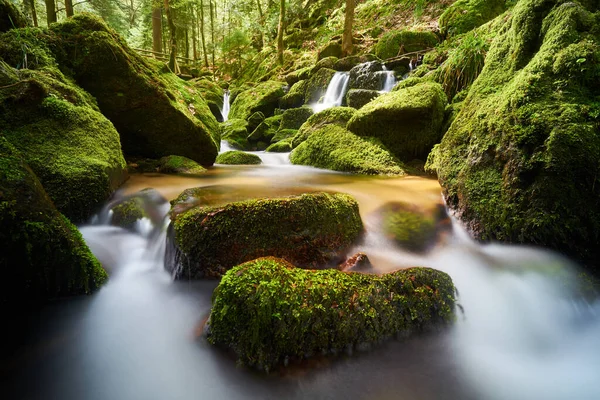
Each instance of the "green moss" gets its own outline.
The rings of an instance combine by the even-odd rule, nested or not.
[[[278,256],[303,267],[323,266],[347,250],[355,241],[362,230],[362,224],[358,210],[358,204],[352,197],[342,194],[315,193],[282,198],[247,200],[214,207],[196,207],[175,216],[173,222],[176,251],[175,265],[168,266],[176,276],[182,278],[220,275],[235,265],[263,256]]]
[[[293,137],[297,134],[298,130],[296,129],[280,129],[271,140],[272,143],[276,143],[285,140],[289,140],[291,147],[291,141]]]
[[[25,17],[15,5],[12,1],[8,0],[0,0],[0,32],[4,32],[14,28],[23,28],[27,26],[27,21]]]
[[[276,142],[270,145],[265,151],[268,152],[279,152],[277,153],[289,152],[292,150],[291,143],[291,138],[287,138]]]
[[[331,57],[340,58],[342,53],[342,49],[341,45],[337,42],[332,42],[330,43],[329,43],[321,49],[319,50],[318,54],[317,59],[320,60]]]
[[[321,68],[318,72],[311,76],[306,85],[305,92],[305,104],[309,104],[316,103],[325,93],[329,83],[336,71],[326,68]]]
[[[358,89],[350,89],[346,96],[346,101],[349,107],[359,109],[380,95],[379,91],[374,90]]]
[[[258,111],[256,112],[255,112],[247,119],[248,123],[248,131],[253,131],[259,124],[265,120],[265,116],[262,112]]]
[[[319,69],[323,68],[334,69],[334,66],[338,60],[338,58],[333,56],[329,56],[319,60],[311,70],[310,72],[310,76],[311,76],[316,73]]]
[[[415,31],[404,30],[400,31],[390,31],[385,33],[379,40],[374,49],[374,52],[376,56],[382,59],[392,58],[405,53],[409,53],[434,47],[439,41],[438,37],[431,31]]]
[[[199,79],[195,79],[189,82],[189,87],[191,87],[198,91],[208,106],[211,112],[218,122],[223,122],[223,117],[221,113],[223,105],[223,101],[224,91],[218,84],[207,78],[203,78]]]
[[[0,263],[4,276],[0,283],[0,307],[5,311],[11,311],[59,296],[88,293],[97,288],[107,279],[107,275],[99,263],[91,253],[74,225],[56,210],[43,188],[40,182],[16,149],[0,134],[0,227],[0,251],[2,255]]]
[[[281,121],[279,129],[281,130],[288,129],[298,130],[302,125],[303,123],[307,121],[309,117],[313,115],[313,110],[309,107],[302,107],[298,108],[293,108],[285,111],[282,115]]]
[[[468,32],[482,25],[488,21],[503,13],[507,9],[506,0],[459,0],[446,9],[439,20],[439,24],[442,35],[456,35]]]
[[[295,268],[281,259],[262,258],[235,267],[224,276],[213,295],[213,305],[209,321],[208,342],[233,349],[242,363],[267,372],[288,363],[323,354],[334,354],[378,343],[393,336],[421,331],[434,325],[451,323],[454,319],[454,287],[449,276],[442,272],[425,268],[413,268],[379,276],[343,272],[335,270],[309,271]]]
[[[375,141],[359,137],[341,127],[334,125],[329,125],[315,131],[308,139],[295,148],[291,154],[290,159],[293,164],[306,165],[333,170],[371,175],[383,174],[388,175],[402,175],[406,174],[404,165],[396,158]]]
[[[182,156],[169,156],[161,158],[158,162],[159,166],[158,168],[159,172],[163,173],[192,174],[201,174],[207,171],[206,169],[194,161]]]
[[[246,150],[250,150],[251,146],[247,140],[248,134],[248,121],[241,119],[228,119],[228,121],[224,122],[222,128],[222,138],[228,142],[232,146],[239,149]]]
[[[247,119],[254,113],[258,111],[262,112],[266,116],[272,116],[274,111],[278,104],[279,99],[284,95],[283,87],[284,83],[273,81],[268,81],[259,84],[254,87],[239,94],[232,103],[229,115],[230,118]]]
[[[302,80],[293,84],[288,93],[281,98],[279,102],[279,107],[283,109],[293,108],[300,107],[304,104],[306,88],[309,80]]]
[[[111,209],[113,213],[112,215],[111,224],[117,226],[127,229],[133,229],[137,220],[144,218],[149,218],[143,206],[142,199],[135,197],[121,202]]]
[[[543,245],[563,252],[591,266],[597,266],[600,255],[597,244],[600,239],[600,211],[598,178],[600,153],[600,137],[598,133],[598,100],[600,93],[598,59],[600,38],[595,27],[595,16],[575,2],[521,0],[499,28],[486,58],[486,66],[472,86],[459,112],[429,164],[436,169],[449,206],[456,210],[475,236],[480,238]]]
[[[447,102],[446,96],[439,84],[427,82],[412,87],[384,94],[372,101],[356,112],[346,127],[354,133],[360,136],[370,136],[378,138],[391,152],[404,161],[410,161],[415,158],[425,160],[430,150],[441,138],[442,134],[441,130],[444,119],[444,113]]]
[[[8,75],[3,73],[12,69],[1,62],[0,75],[4,76],[4,80],[16,80],[0,94],[0,129],[8,140],[22,153],[26,161],[39,178],[59,211],[76,221],[83,221],[99,208],[112,193],[126,178],[125,165],[117,132],[112,124],[99,111],[94,99],[57,70],[46,67],[38,71],[32,70],[13,71]]]
[[[304,141],[317,130],[328,125],[336,125],[341,127],[345,127],[356,111],[355,109],[348,107],[332,107],[310,116],[308,120],[301,126],[298,132],[294,137],[292,141],[292,148],[294,148]]]
[[[428,248],[434,242],[436,235],[436,221],[433,215],[426,213],[412,205],[404,203],[394,203],[386,205],[381,211],[383,220],[383,226],[385,233],[401,246],[413,251],[422,251]]]
[[[218,155],[216,162],[218,164],[241,165],[248,165],[261,164],[262,162],[259,156],[241,151],[228,151]]]
[[[263,141],[264,142],[270,142],[276,134],[280,126],[282,118],[282,115],[275,115],[275,116],[267,118],[248,136],[248,140],[255,142]]]

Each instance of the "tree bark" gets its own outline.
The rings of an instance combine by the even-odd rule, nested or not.
[[[278,58],[279,64],[283,65],[284,59],[283,54],[284,50],[283,41],[285,17],[285,0],[280,0],[280,11],[278,27],[277,42],[277,46]]]
[[[210,2],[210,12],[211,32],[212,52],[212,63],[213,79],[215,75],[215,47],[214,28],[214,24],[213,5],[213,1],[209,0]]]
[[[36,12],[34,0],[24,0],[23,3],[24,8],[27,14],[27,17],[30,17],[34,27],[38,27],[37,12]]]
[[[168,66],[171,71],[176,74],[179,74],[180,72],[176,57],[177,55],[176,27],[174,23],[172,13],[169,6],[169,0],[164,0],[164,6],[170,33],[170,53]]]
[[[154,3],[153,2],[152,15],[152,35],[153,51],[161,53],[162,51],[162,19],[161,8]]]
[[[65,9],[67,18],[69,18],[73,16],[74,15],[73,4],[72,0],[65,0]]]
[[[57,22],[57,14],[56,9],[55,0],[45,0],[46,9],[47,17],[47,24],[49,25],[52,23]]]
[[[203,0],[200,0],[200,29],[202,46],[204,59],[205,68],[209,68],[208,58],[206,48],[206,44],[204,30],[204,11]]]
[[[197,59],[197,46],[196,25],[196,15],[194,11],[194,7],[190,4],[189,9],[191,19],[192,37],[192,48],[193,60],[196,61]]]
[[[264,47],[264,20],[265,22],[263,11],[262,12],[261,0],[256,0],[259,16],[260,36],[260,45],[261,51]]]
[[[353,25],[354,15],[356,0],[346,0],[346,5],[344,25],[344,30],[342,38],[342,55],[343,57],[351,55],[353,51],[353,45],[352,41],[353,37]]]

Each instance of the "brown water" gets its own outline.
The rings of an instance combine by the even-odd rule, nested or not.
[[[216,166],[204,175],[193,177],[154,175],[133,175],[117,195],[129,195],[151,186],[171,200],[188,187],[207,187],[205,200],[216,203],[253,197],[276,196],[319,190],[347,192],[357,197],[367,233],[355,249],[365,251],[380,272],[411,265],[431,266],[449,272],[460,292],[459,300],[465,311],[453,329],[400,341],[392,341],[365,352],[330,360],[318,360],[280,374],[262,375],[237,366],[231,356],[210,346],[197,333],[198,325],[210,312],[210,298],[217,281],[173,282],[163,268],[164,236],[150,234],[163,228],[140,224],[138,234],[101,224],[80,228],[91,248],[111,269],[111,280],[95,295],[56,302],[33,315],[26,315],[13,331],[21,343],[3,354],[0,364],[4,398],[33,399],[368,399],[600,399],[600,303],[585,303],[547,273],[546,268],[571,270],[571,263],[551,253],[521,247],[493,245],[483,247],[470,241],[457,226],[453,234],[425,255],[410,254],[384,238],[375,217],[377,208],[391,201],[411,202],[424,210],[433,210],[442,203],[438,182],[422,178],[379,178],[354,176],[283,164],[270,165],[241,167]]]

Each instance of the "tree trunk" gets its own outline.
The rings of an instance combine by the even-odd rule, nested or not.
[[[260,37],[260,45],[261,51],[264,47],[264,15],[262,9],[261,2],[260,0],[256,0],[259,16]]]
[[[65,9],[67,18],[69,18],[73,16],[74,15],[73,4],[72,0],[65,0]]]
[[[211,28],[211,32],[212,52],[212,63],[213,79],[215,75],[215,48],[214,27],[214,21],[213,8],[213,4],[212,0],[208,0],[210,1],[210,12]]]
[[[285,15],[285,0],[280,0],[280,12],[278,28],[277,41],[277,46],[278,58],[279,64],[283,65],[284,60],[283,53],[284,49],[283,42]]]
[[[47,17],[47,24],[49,25],[52,23],[57,22],[57,14],[56,9],[55,0],[45,0],[46,9]]]
[[[160,53],[162,52],[162,21],[161,8],[154,3],[153,2],[152,17],[152,37],[153,51]]]
[[[346,0],[346,5],[344,25],[344,30],[342,38],[342,55],[343,57],[351,55],[353,51],[353,45],[352,41],[353,33],[353,25],[355,6],[355,0]]]
[[[23,3],[24,9],[28,18],[30,17],[34,27],[38,27],[37,12],[36,12],[34,0],[24,0]]]
[[[192,52],[194,63],[197,59],[197,46],[196,25],[196,15],[194,11],[194,7],[190,4],[189,10],[191,19],[192,37]]]
[[[186,26],[185,33],[185,56],[188,60],[190,58],[189,55],[189,36],[188,29]]]
[[[204,11],[203,0],[200,0],[200,29],[202,46],[204,59],[205,68],[209,68],[208,58],[206,48],[206,44],[204,30]]]
[[[176,74],[179,74],[180,72],[176,57],[177,55],[176,27],[174,23],[172,13],[169,6],[169,0],[164,0],[164,6],[170,33],[170,53],[168,66],[171,71]]]

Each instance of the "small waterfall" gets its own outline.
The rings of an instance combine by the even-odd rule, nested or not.
[[[228,120],[228,116],[230,108],[230,94],[229,90],[225,90],[224,92],[223,99],[223,104],[221,114],[222,112],[223,120],[224,122]]]
[[[342,103],[348,87],[349,77],[349,72],[336,72],[332,78],[327,88],[324,98],[317,103],[312,105],[312,107],[315,113],[319,112],[331,107],[340,106]]]
[[[391,91],[396,84],[397,82],[396,78],[393,71],[387,70],[384,65],[383,68],[383,72],[385,76],[384,82],[383,84],[383,88],[380,92],[386,93]]]

